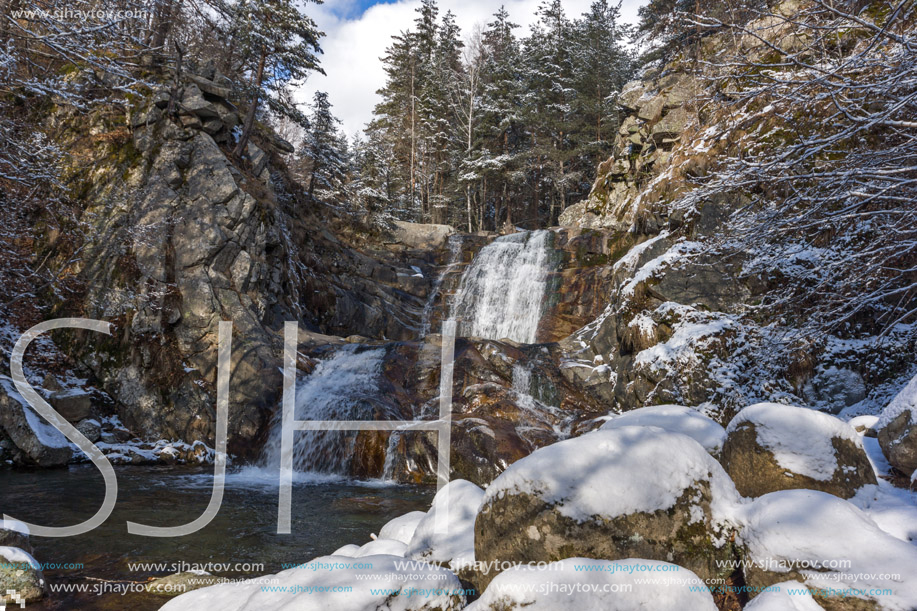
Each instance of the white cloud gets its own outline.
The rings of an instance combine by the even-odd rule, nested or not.
[[[392,36],[412,27],[420,0],[401,0],[388,4],[376,4],[355,18],[340,17],[354,13],[355,0],[328,0],[322,5],[306,4],[306,10],[326,35],[320,42],[324,52],[320,59],[327,76],[313,74],[298,92],[298,99],[303,102],[310,101],[315,91],[326,91],[333,106],[333,111],[343,122],[344,129],[349,135],[360,130],[370,120],[373,108],[379,99],[375,92],[385,84],[385,74],[380,60],[391,41]],[[451,9],[464,35],[470,32],[476,24],[486,24],[502,3],[492,0],[439,0],[440,15]],[[505,0],[504,4],[513,21],[523,26],[517,30],[518,35],[525,35],[536,18],[535,12],[541,0]],[[623,21],[632,23],[636,22],[637,9],[648,0],[624,0],[622,8]],[[587,10],[592,0],[565,0],[564,7],[568,17],[577,17]]]

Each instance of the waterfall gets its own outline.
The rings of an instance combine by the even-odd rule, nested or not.
[[[331,357],[318,363],[313,372],[297,383],[295,418],[299,420],[371,420],[380,395],[379,382],[385,349],[358,350],[358,346],[340,346]],[[298,472],[346,473],[352,455],[357,432],[317,431],[297,431],[294,436],[293,455],[293,469]],[[280,464],[281,439],[281,422],[278,414],[263,452],[263,465],[272,468]]]
[[[450,256],[446,267],[439,275],[435,281],[429,296],[423,310],[421,330],[421,338],[426,337],[429,333],[431,329],[431,323],[436,299],[440,294],[443,282],[447,276],[454,268],[458,264],[461,253],[462,237],[458,234],[453,234],[448,241],[450,252]]]
[[[453,303],[452,315],[460,324],[460,335],[494,339],[507,338],[520,343],[535,343],[548,276],[549,255],[548,242],[551,232],[547,230],[530,232],[520,232],[499,238],[486,246],[479,252],[464,275]]]

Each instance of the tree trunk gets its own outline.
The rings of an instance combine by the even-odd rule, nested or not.
[[[233,152],[236,157],[241,157],[246,149],[247,144],[254,124],[257,107],[259,102],[260,90],[262,84],[267,53],[266,49],[262,48],[255,80],[253,97],[245,120],[243,130],[239,140]]]

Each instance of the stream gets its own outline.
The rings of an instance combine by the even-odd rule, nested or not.
[[[256,468],[230,471],[221,509],[212,522],[197,533],[177,538],[153,538],[127,534],[126,520],[160,526],[183,524],[203,513],[211,494],[212,467],[198,469],[175,467],[130,467],[116,468],[119,487],[118,502],[111,517],[100,527],[85,535],[63,538],[32,538],[36,559],[47,565],[83,564],[79,569],[45,569],[45,575],[52,585],[85,586],[90,592],[54,592],[39,603],[30,604],[27,609],[63,611],[79,609],[155,611],[169,599],[151,594],[111,592],[110,584],[99,579],[121,582],[139,582],[173,573],[189,565],[229,564],[229,570],[210,571],[227,578],[245,578],[278,572],[287,564],[305,563],[318,556],[329,554],[347,543],[364,543],[389,520],[410,511],[428,509],[434,489],[373,481],[360,482],[337,477],[299,474],[293,486],[292,535],[276,535],[277,505],[276,477]],[[52,526],[74,524],[90,517],[99,508],[105,491],[101,475],[92,465],[76,465],[66,469],[33,471],[0,471],[0,505],[2,512],[23,521]],[[160,571],[152,567],[130,568],[132,563],[164,563]],[[93,588],[109,588],[109,593],[97,595]]]

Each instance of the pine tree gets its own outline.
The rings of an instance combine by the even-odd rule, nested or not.
[[[529,156],[534,176],[537,204],[539,190],[544,188],[549,202],[548,221],[552,225],[567,202],[567,183],[570,178],[568,161],[572,156],[571,136],[575,94],[571,50],[573,46],[572,27],[563,10],[561,0],[545,0],[538,9],[539,21],[533,26],[530,37],[525,41],[525,61],[527,89],[523,102],[533,139]]]
[[[285,101],[278,95],[290,81],[302,80],[312,70],[324,73],[319,66],[316,54],[320,52],[318,41],[323,34],[318,30],[313,20],[300,12],[293,0],[265,0],[254,2],[242,0],[235,6],[234,21],[241,58],[246,58],[245,66],[250,76],[250,96],[249,106],[240,136],[234,150],[235,155],[241,157],[245,150],[263,97],[270,110],[307,125],[307,119],[295,106]]]
[[[327,93],[319,91],[314,94],[312,113],[309,118],[309,124],[303,153],[309,157],[310,169],[307,191],[313,197],[317,189],[321,199],[341,192],[344,185],[348,169],[348,163],[346,147],[346,140],[338,128],[340,120],[333,115]]]

